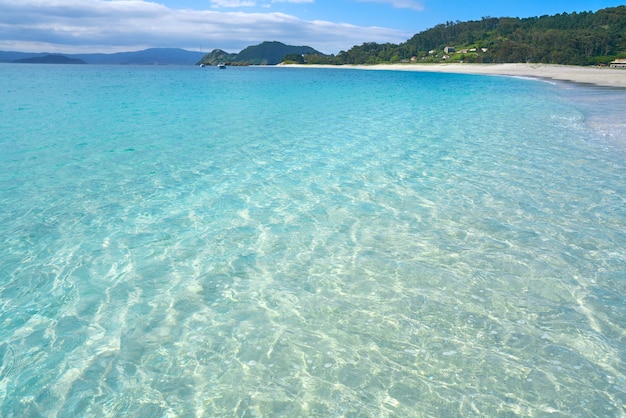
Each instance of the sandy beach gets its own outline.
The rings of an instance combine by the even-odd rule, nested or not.
[[[440,72],[470,74],[495,75],[536,78],[590,84],[615,88],[626,88],[626,69],[617,69],[605,67],[588,67],[540,64],[519,64],[515,63],[505,64],[462,64],[454,63],[452,64],[392,64],[344,66],[301,66],[306,67],[352,68],[371,70],[388,70],[434,72]]]

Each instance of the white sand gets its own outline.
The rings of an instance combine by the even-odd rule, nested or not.
[[[496,75],[539,78],[590,84],[618,88],[626,88],[626,69],[617,69],[605,67],[589,67],[537,64],[454,64],[385,64],[368,66],[364,65],[350,66],[352,65],[334,66],[302,65],[297,67],[352,68],[372,70],[389,70],[456,73],[469,74]]]

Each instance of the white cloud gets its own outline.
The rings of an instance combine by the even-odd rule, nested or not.
[[[249,7],[253,7],[256,5],[254,1],[238,0],[211,0],[211,5],[214,7],[228,8]]]
[[[272,3],[278,3],[282,2],[291,3],[296,3],[298,4],[303,3],[314,3],[315,0],[272,0]]]
[[[210,2],[213,7],[226,8],[251,7],[257,6],[264,7],[269,7],[271,3],[293,3],[297,4],[314,3],[315,0],[281,0],[261,1],[259,5],[257,2],[252,0],[210,0]]]
[[[136,50],[151,47],[177,47],[204,51],[218,48],[233,52],[264,41],[279,41],[293,45],[307,45],[326,53],[334,53],[364,42],[401,42],[409,38],[412,34],[393,29],[378,27],[367,27],[324,21],[306,21],[294,16],[281,13],[251,13],[208,10],[172,9],[154,2],[131,0],[0,0],[0,50],[18,50],[32,52],[107,52]]]
[[[423,11],[424,7],[422,3],[414,0],[355,0],[361,2],[366,2],[379,3],[390,4],[392,7],[402,9],[409,9],[419,11]]]

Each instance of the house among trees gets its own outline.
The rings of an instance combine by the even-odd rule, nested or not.
[[[449,53],[453,53],[455,52],[455,48],[453,47],[446,47],[445,46],[444,51],[447,55]]]
[[[610,67],[613,68],[626,68],[626,59],[617,59],[615,60],[610,62]]]

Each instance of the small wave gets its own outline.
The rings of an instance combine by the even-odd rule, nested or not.
[[[10,345],[6,345],[6,348],[2,359],[2,363],[0,365],[0,381],[4,379],[9,376],[15,364],[16,360],[14,349]]]

